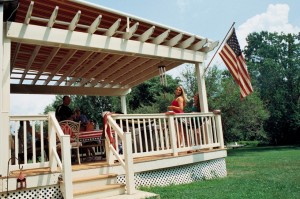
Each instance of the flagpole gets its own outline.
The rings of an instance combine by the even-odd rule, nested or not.
[[[204,74],[205,74],[212,61],[217,53],[224,42],[228,35],[231,30],[235,24],[235,23],[234,21],[227,33],[222,42],[219,46],[217,50],[215,52],[209,63],[206,68],[205,67]]]

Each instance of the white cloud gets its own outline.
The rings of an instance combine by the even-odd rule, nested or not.
[[[288,22],[289,10],[289,5],[285,4],[270,4],[267,9],[266,12],[259,14],[249,19],[244,23],[238,27],[237,32],[237,36],[242,49],[245,47],[246,43],[246,38],[249,33],[262,31],[291,33],[297,33],[300,31],[300,27],[294,26]]]
[[[42,114],[46,106],[50,104],[54,101],[55,97],[54,95],[42,95],[24,94],[11,94],[10,97],[11,100],[10,109],[11,114],[16,115],[33,115]]]

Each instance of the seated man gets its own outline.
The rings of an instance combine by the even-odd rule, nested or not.
[[[59,122],[65,120],[70,120],[74,119],[72,117],[73,113],[71,109],[70,110],[69,105],[71,101],[71,100],[69,96],[64,96],[63,99],[63,103],[56,108],[55,117],[56,115],[56,117]]]

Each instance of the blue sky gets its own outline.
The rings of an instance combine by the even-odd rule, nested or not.
[[[249,33],[263,30],[273,32],[296,33],[300,33],[300,11],[299,13],[300,4],[300,0],[287,0],[283,1],[275,0],[227,0],[223,1],[219,0],[85,0],[88,2],[116,10],[174,28],[180,30],[208,38],[214,40],[222,41],[233,22],[235,22],[235,27],[237,32],[237,36],[243,50],[246,43],[245,38]],[[54,96],[46,95],[11,95],[11,114],[38,114],[43,112],[44,108],[54,100]],[[170,74],[177,76],[179,70],[170,72]],[[213,63],[220,63],[217,55]],[[210,58],[206,61],[209,62]]]

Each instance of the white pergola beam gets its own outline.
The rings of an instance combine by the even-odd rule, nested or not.
[[[78,77],[73,77],[68,83],[69,87],[71,85],[79,79],[81,78],[92,68],[103,60],[109,55],[107,54],[100,54],[98,57],[93,59],[90,63],[86,65],[82,71],[80,71],[80,75],[78,74],[75,75]]]
[[[70,60],[77,51],[72,49],[73,50],[70,50],[66,56],[65,55],[64,59],[62,59],[56,67],[54,71],[51,71],[51,73],[46,80],[45,79],[44,85],[47,85],[52,79],[56,74],[56,73],[60,71],[63,66]]]
[[[34,0],[33,2],[32,0],[28,8],[27,13],[25,18],[24,23],[28,25],[30,21],[33,9],[34,4]]]
[[[52,13],[52,14],[48,22],[47,27],[53,27],[54,24],[58,14],[59,7],[57,6],[56,6],[53,12]]]
[[[88,51],[84,53],[85,54],[81,56],[79,60],[76,60],[78,61],[71,66],[73,67],[70,67],[68,71],[64,72],[66,73],[62,75],[58,80],[55,85],[57,86],[61,84],[67,77],[71,76],[71,72],[72,73],[84,62],[94,53],[92,52]]]
[[[155,44],[159,45],[160,44],[165,41],[165,40],[168,36],[170,32],[170,30],[167,30],[161,34],[155,38],[154,38],[152,42]]]
[[[31,56],[26,66],[26,68],[21,78],[20,79],[20,83],[22,84],[26,75],[27,72],[34,61],[41,47],[42,46],[36,46],[32,54],[31,55]]]
[[[106,62],[100,67],[95,71],[94,72],[95,75],[93,76],[95,77],[99,75],[100,75],[114,63],[121,59],[123,57],[119,55],[115,55],[107,62]],[[92,80],[90,83],[92,87],[96,85],[97,84],[97,80]]]
[[[24,85],[12,84],[10,85],[11,93],[22,94],[52,94],[54,93],[60,95],[80,95],[101,96],[116,96],[125,95],[129,93],[131,89],[127,88],[103,88],[85,87],[71,86],[73,87],[65,86],[55,86],[33,85]]]
[[[177,35],[168,41],[167,40],[166,45],[170,46],[171,47],[172,47],[178,44],[178,42],[182,39],[183,35],[182,33],[181,33]]]
[[[134,70],[127,74],[125,78],[124,76],[118,79],[118,83],[119,82],[124,85],[125,85],[129,82],[128,78],[132,79],[136,79],[141,78],[137,76],[141,71],[145,70],[145,68],[148,70],[149,70],[149,69],[153,71],[153,68],[149,68],[155,65],[160,63],[160,60],[151,60],[145,63],[143,63],[143,65],[144,67],[140,67],[136,66]],[[159,68],[155,67],[156,72],[158,73],[158,69]]]
[[[192,36],[190,37],[181,43],[179,45],[180,48],[184,48],[184,49],[189,47],[195,40],[195,36]]]
[[[90,34],[93,34],[97,29],[101,22],[102,16],[103,15],[99,15],[94,21],[88,29],[88,31],[86,31]]]
[[[68,28],[70,31],[74,31],[79,21],[81,15],[81,11],[79,10],[74,17],[71,22]]]
[[[91,79],[97,76],[102,73],[105,69],[110,66],[122,57],[123,56],[117,55],[113,55],[113,57],[111,58],[106,62],[99,67],[87,76],[86,75],[85,79],[80,82],[80,85],[83,85]],[[97,83],[93,84],[94,85]]]
[[[192,45],[190,49],[192,50],[196,50],[196,51],[202,48],[208,41],[208,39],[204,39],[200,41],[193,45]]]
[[[131,56],[126,57],[123,61],[122,59],[122,62],[118,64],[118,67],[122,72],[123,68],[124,67],[132,61],[138,58]],[[99,79],[104,79],[112,75],[113,74],[115,75],[116,72],[114,68],[110,68],[110,69],[100,74]]]
[[[126,70],[120,70],[115,73],[114,73],[113,77],[108,77],[110,78],[105,79],[105,83],[110,85],[112,87],[119,84],[122,81],[124,81],[124,75],[126,72],[129,76],[130,74],[130,72],[142,65],[146,64],[148,60],[146,59],[140,58],[140,59],[134,62],[134,64],[131,64],[126,67]]]
[[[138,40],[142,42],[144,42],[148,40],[153,33],[155,28],[155,26],[153,26],[150,28],[141,35],[139,36]]]
[[[53,48],[51,52],[47,58],[43,63],[43,64],[41,68],[38,72],[38,74],[37,74],[32,82],[32,85],[34,85],[40,77],[41,75],[45,70],[51,62],[57,53],[58,53],[59,49],[60,48]]]
[[[147,57],[157,57],[171,59],[188,62],[203,62],[206,54],[202,52],[161,45],[157,45],[150,43],[142,42],[133,40],[129,40],[125,43],[123,38],[110,37],[94,34],[90,34],[81,32],[64,30],[55,28],[48,29],[50,28],[33,25],[26,25],[21,23],[11,22],[7,22],[8,27],[7,32],[7,37],[11,38],[13,42],[20,42],[24,43],[42,45],[65,48],[71,48],[79,50],[102,51],[119,53],[120,54],[137,55]]]
[[[214,48],[218,46],[219,45],[219,41],[216,41],[212,43],[211,42],[209,46],[204,47],[201,51],[206,53],[211,51],[215,49]]]
[[[121,19],[119,19],[106,31],[105,35],[110,37],[114,35],[119,27],[120,25]]]
[[[139,23],[140,22],[136,22],[133,26],[129,28],[128,32],[126,31],[123,36],[123,39],[127,39],[127,40],[131,38],[136,31],[138,27]]]

